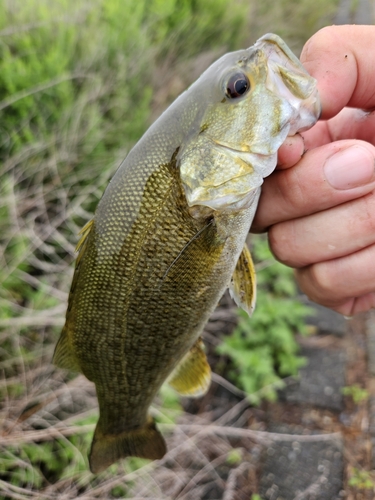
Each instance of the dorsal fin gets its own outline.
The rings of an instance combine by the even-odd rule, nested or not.
[[[87,242],[87,238],[91,231],[93,226],[94,220],[95,219],[90,219],[85,225],[78,233],[81,237],[78,242],[76,246],[75,250],[78,254],[76,261],[77,266],[79,262],[83,255],[85,251]]]

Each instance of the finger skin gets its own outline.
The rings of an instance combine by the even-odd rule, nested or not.
[[[354,253],[370,245],[375,244],[375,193],[373,192],[368,195],[340,205],[328,211],[323,211],[310,216],[274,225],[269,229],[269,245],[279,261],[291,267],[303,267],[317,262],[326,261]]]
[[[351,146],[359,146],[365,148],[369,155],[375,158],[375,147],[363,141],[346,140],[328,144],[324,146],[307,151],[303,158],[292,168],[276,171],[266,180],[262,188],[262,193],[259,204],[252,226],[251,232],[262,232],[274,224],[298,218],[322,211],[346,202],[366,195],[375,189],[375,167],[374,171],[374,179],[365,185],[345,190],[334,189],[327,181],[324,172],[324,165],[327,159],[339,152]]]
[[[320,121],[311,129],[302,134],[306,150],[310,149],[339,140],[353,138],[365,141],[371,144],[375,145],[375,112],[349,108],[344,108],[338,115],[327,121]]]
[[[310,74],[317,79],[319,93],[322,105],[322,118],[327,119],[334,116],[346,106],[370,109],[375,107],[374,77],[375,73],[375,58],[369,55],[375,46],[375,26],[354,26],[332,26],[324,28],[315,34],[305,45],[301,54],[301,62]]]
[[[283,144],[279,149],[278,154],[278,169],[284,169],[289,168],[295,165],[302,157],[305,151],[305,145],[304,140],[301,134],[296,134],[295,136],[287,137]]]
[[[301,289],[310,299],[345,315],[350,316],[375,307],[375,244],[371,246],[347,256],[330,261],[320,262],[296,271],[297,280]]]

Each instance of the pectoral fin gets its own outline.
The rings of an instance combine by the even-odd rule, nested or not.
[[[256,299],[256,275],[254,266],[250,252],[246,244],[245,244],[234,271],[229,289],[231,297],[233,298],[237,305],[251,315],[255,307]]]
[[[183,396],[198,397],[206,393],[209,387],[211,379],[211,370],[203,349],[204,347],[202,340],[199,338],[198,340],[180,362],[172,373],[168,382],[170,386]]]

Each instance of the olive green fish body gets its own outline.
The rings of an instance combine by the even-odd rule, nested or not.
[[[119,252],[113,255],[109,244],[112,231],[105,233],[103,245],[94,221],[77,273],[86,277],[74,290],[71,309],[67,321],[68,334],[83,373],[105,390],[101,397],[106,402],[122,400],[128,408],[111,408],[110,425],[116,428],[116,412],[122,428],[125,422],[132,422],[130,426],[141,425],[145,420],[145,412],[161,384],[184,353],[191,347],[228,284],[235,264],[231,258],[234,250],[240,253],[249,227],[245,212],[240,214],[243,221],[242,235],[239,230],[235,237],[224,237],[220,232],[220,222],[213,219],[199,222],[190,217],[186,206],[176,210],[177,202],[182,202],[181,189],[169,174],[168,167],[162,166],[151,178],[145,188],[139,216],[121,245]],[[154,182],[164,182],[167,189],[162,193],[153,187]],[[240,220],[236,220],[236,226],[241,229]],[[99,365],[106,368],[102,371],[96,370]],[[89,332],[85,336],[76,332]],[[222,226],[226,226],[229,222],[224,220]]]
[[[78,264],[76,284],[71,295],[71,308],[67,316],[66,333],[80,369],[96,386],[100,409],[98,431],[103,435],[118,435],[147,425],[149,408],[159,388],[186,352],[192,347],[229,282],[236,262],[232,256],[240,253],[249,228],[246,210],[242,211],[232,224],[232,216],[198,221],[191,217],[173,163],[156,168],[145,185],[139,215],[129,230],[124,231],[123,242],[114,254],[111,242],[118,237],[120,229],[115,223],[101,235],[95,220],[85,243],[84,255]],[[124,218],[132,216],[128,203],[121,204],[131,193],[126,193],[126,198],[121,198],[115,204]],[[234,229],[233,235],[227,237],[228,225]],[[91,457],[92,467],[96,471],[95,457]],[[147,447],[147,457],[153,454]]]
[[[148,131],[125,159],[108,186],[92,220],[83,230],[68,306],[66,322],[55,352],[54,362],[61,367],[80,371],[96,385],[100,414],[90,455],[90,465],[93,472],[99,472],[120,458],[131,455],[154,459],[162,457],[166,450],[164,440],[148,414],[150,406],[161,385],[167,380],[177,390],[186,396],[203,394],[209,385],[210,370],[202,350],[200,335],[211,313],[228,285],[237,303],[251,313],[255,299],[255,275],[245,241],[255,212],[263,177],[271,172],[276,164],[277,150],[287,135],[310,126],[316,121],[319,110],[314,83],[282,41],[274,35],[267,35],[251,49],[226,55],[210,67],[195,84],[182,94]]]

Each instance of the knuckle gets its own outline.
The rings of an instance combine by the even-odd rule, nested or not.
[[[343,287],[341,274],[335,261],[328,261],[315,264],[302,269],[296,273],[298,283],[301,289],[311,300],[320,304],[326,307],[334,308],[336,307],[348,298],[345,288]]]
[[[271,227],[268,233],[269,246],[276,259],[282,263],[291,267],[295,267],[295,262],[293,256],[295,253],[295,242],[293,236],[293,231],[288,230],[288,227],[293,226],[293,221],[289,221],[291,222],[277,224]]]
[[[323,298],[332,300],[337,292],[337,287],[335,275],[335,272],[333,272],[334,262],[327,263],[323,262],[311,266],[310,270],[310,274],[311,284],[314,290],[316,290],[317,295]]]

